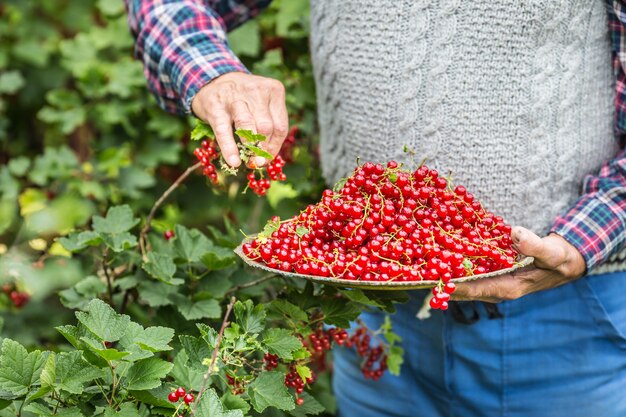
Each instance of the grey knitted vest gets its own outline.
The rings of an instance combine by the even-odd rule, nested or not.
[[[350,173],[358,159],[383,162],[392,159],[409,163],[409,157],[402,151],[405,144],[417,152],[416,161],[426,158],[428,165],[444,174],[452,173],[453,182],[465,185],[483,202],[487,209],[502,216],[511,224],[524,226],[541,234],[546,233],[553,219],[572,205],[580,194],[583,178],[617,153],[617,143],[613,135],[614,91],[610,42],[604,0],[471,0],[312,0],[312,32],[311,43],[317,88],[321,137],[322,170],[328,182],[333,182]]]

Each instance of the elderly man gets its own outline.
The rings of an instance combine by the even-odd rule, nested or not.
[[[406,159],[402,151],[405,143],[429,160],[429,165],[445,172],[452,171],[458,181],[474,190],[487,207],[516,225],[511,235],[519,252],[535,258],[534,267],[521,273],[459,286],[455,299],[502,302],[498,304],[458,303],[455,314],[439,313],[421,322],[414,315],[425,294],[419,292],[394,315],[394,327],[403,338],[407,357],[400,377],[385,376],[378,383],[364,380],[355,354],[340,351],[336,357],[334,386],[342,416],[626,416],[626,251],[626,158],[617,140],[626,130],[624,1],[473,0],[343,1],[313,0],[311,18],[311,47],[317,85],[323,174],[330,183],[349,173],[357,158],[380,161]],[[259,13],[270,1],[218,0],[127,0],[131,29],[151,87],[161,105],[169,111],[190,112],[211,124],[226,161],[234,167],[240,164],[232,127],[255,130],[269,137],[266,149],[276,155],[288,131],[284,91],[281,82],[250,74],[228,47],[225,32]],[[373,312],[362,319],[375,327],[383,318]]]

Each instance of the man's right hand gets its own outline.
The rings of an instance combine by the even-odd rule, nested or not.
[[[233,124],[236,129],[247,129],[266,136],[267,140],[261,146],[273,155],[277,155],[288,133],[288,116],[285,101],[285,89],[281,82],[273,79],[239,72],[231,72],[223,75],[213,80],[201,88],[194,97],[191,104],[192,110],[197,117],[210,124],[212,128],[223,156],[227,163],[233,167],[238,167],[241,163],[238,150],[233,135]],[[258,167],[266,163],[265,158],[257,157],[255,162]]]

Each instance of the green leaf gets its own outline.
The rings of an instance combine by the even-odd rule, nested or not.
[[[236,257],[233,251],[229,249],[224,248],[215,246],[211,250],[201,257],[202,263],[210,270],[218,270],[223,269],[235,263]]]
[[[259,234],[258,232],[257,238],[262,239],[260,240],[268,239],[271,237],[272,233],[278,230],[280,226],[280,218],[276,217],[274,217],[268,221],[265,225],[263,229]]]
[[[323,300],[320,307],[324,315],[324,323],[341,327],[346,328],[350,327],[350,322],[355,320],[360,314],[360,310],[357,305],[351,303],[347,303],[343,300],[334,298],[332,299],[327,299]]]
[[[245,140],[249,142],[255,143],[265,141],[266,139],[265,135],[253,133],[251,130],[239,129],[235,131],[235,133],[240,139]],[[271,160],[271,155],[270,158]]]
[[[128,205],[110,207],[107,212],[106,217],[94,216],[93,221],[93,229],[100,234],[120,234],[133,228],[139,221],[139,219],[134,218],[132,210]]]
[[[142,415],[137,408],[137,405],[131,402],[125,402],[120,405],[118,410],[111,408],[107,408],[104,413],[104,417],[141,417]]]
[[[375,299],[369,298],[362,290],[358,289],[348,289],[339,291],[351,301],[362,304],[370,306],[379,307],[383,307],[383,305]]]
[[[75,154],[67,147],[51,148],[53,147],[46,147],[43,155],[38,156],[35,160],[33,166],[28,173],[28,178],[34,183],[41,186],[46,186],[50,179],[70,178],[74,172],[78,169],[79,163]]]
[[[272,328],[265,331],[263,339],[263,343],[271,353],[278,355],[281,359],[292,360],[293,358],[292,353],[302,347],[302,342],[296,337],[287,329]]]
[[[20,177],[26,174],[30,165],[30,161],[27,157],[21,156],[23,157],[18,157],[10,159],[8,163],[8,169],[11,174],[17,177]]]
[[[76,349],[80,349],[80,342],[79,340],[80,336],[79,331],[77,327],[72,325],[66,325],[62,326],[58,326],[54,328],[63,335],[68,342]]]
[[[270,307],[271,311],[276,313],[285,318],[291,320],[300,321],[304,322],[308,320],[308,317],[305,311],[304,311],[299,307],[293,304],[288,301],[282,299],[278,299],[271,302]]]
[[[81,351],[73,351],[75,352],[62,353],[57,356],[56,375],[58,382],[58,388],[74,394],[79,394],[83,392],[85,383],[89,382],[102,377],[102,370],[90,364],[82,358]]]
[[[161,380],[166,377],[169,372],[172,368],[173,364],[154,357],[135,362],[129,369],[126,378],[126,386],[128,390],[146,390],[158,387],[161,385]]]
[[[174,330],[170,328],[157,326],[155,326],[146,328],[141,336],[135,341],[143,348],[155,352],[168,351],[172,349],[169,345],[174,336]]]
[[[47,359],[40,376],[40,379],[42,387],[51,387],[55,386],[56,382],[56,355],[54,352],[50,352]]]
[[[287,412],[296,417],[303,417],[309,415],[317,415],[323,413],[325,410],[324,406],[311,395],[305,391],[298,396],[304,400],[303,404]]]
[[[272,208],[277,209],[281,201],[293,199],[299,195],[298,191],[295,190],[292,184],[279,182],[273,182],[266,195],[268,202]]]
[[[201,387],[203,379],[203,373],[187,366],[189,358],[185,350],[180,350],[174,360],[174,366],[170,374],[179,386],[187,387],[192,390],[197,390]]]
[[[171,256],[167,254],[154,252],[149,252],[147,256],[149,262],[143,263],[142,267],[149,275],[158,280],[171,285],[179,285],[185,282],[184,280],[173,277],[176,272],[176,266]]]
[[[95,335],[102,341],[112,342],[120,340],[123,336],[130,321],[130,316],[117,314],[110,306],[103,301],[98,299],[93,299],[89,304],[87,308],[87,312],[76,312],[76,317],[89,331]]]
[[[90,246],[96,246],[103,242],[99,234],[93,231],[84,231],[77,233],[72,233],[65,237],[59,238],[58,241],[65,249],[71,252],[75,252],[83,250]]]
[[[224,407],[229,410],[241,410],[244,415],[248,415],[251,408],[250,404],[239,395],[235,395],[228,391],[222,396],[221,401]]]
[[[110,16],[116,16],[124,13],[124,5],[123,1],[119,0],[98,0],[97,4],[97,8],[105,15]]]
[[[268,407],[274,407],[283,410],[291,410],[295,408],[295,402],[284,384],[284,375],[280,372],[262,372],[248,387],[248,393],[252,405],[257,412],[261,413]]]
[[[181,225],[176,225],[175,228],[174,249],[178,258],[182,258],[189,263],[200,261],[201,257],[208,252],[212,250],[214,246],[208,238],[197,229],[188,229]]]
[[[272,154],[258,147],[245,142],[243,142],[243,144],[246,148],[257,156],[263,157],[264,158],[268,160],[272,160],[274,158]]]
[[[143,403],[170,410],[164,415],[169,416],[173,415],[171,410],[176,409],[176,405],[168,401],[167,398],[168,394],[172,391],[166,385],[162,385],[157,388],[146,391],[132,391],[131,393],[133,397]]]
[[[197,141],[202,140],[206,138],[213,138],[214,136],[211,126],[209,124],[197,119],[196,124],[190,135],[191,140]]]
[[[178,311],[188,320],[195,320],[203,318],[219,318],[221,315],[221,308],[218,301],[214,299],[210,299],[206,300],[202,300],[194,302],[188,301],[177,305]]]
[[[123,359],[126,361],[132,362],[148,358],[154,356],[153,351],[148,349],[144,349],[137,341],[142,339],[145,331],[142,326],[134,322],[130,322],[123,337],[119,340],[119,348],[130,354]]]
[[[305,235],[306,234],[310,233],[310,230],[307,228],[303,226],[298,226],[296,229],[296,234],[301,237]]]
[[[131,249],[137,246],[137,241],[136,237],[128,232],[124,232],[117,235],[104,235],[103,238],[104,243],[108,246],[115,252],[120,252]]]
[[[292,1],[282,2],[279,5],[279,9],[276,16],[276,31],[278,36],[287,37],[291,36],[291,31],[294,26],[297,26],[298,22],[303,27],[308,21],[309,7],[306,0],[290,0]]]
[[[25,84],[24,76],[18,71],[14,70],[12,71],[8,71],[0,74],[0,94],[13,94],[20,90]]]
[[[236,56],[240,56],[244,55],[254,57],[258,55],[261,49],[261,41],[259,31],[259,24],[257,20],[250,20],[245,24],[238,28],[228,34],[228,39],[232,49]]]
[[[390,347],[387,359],[387,363],[389,371],[392,375],[400,375],[401,366],[404,361],[403,356],[404,358],[404,351],[402,347],[396,345]]]
[[[91,300],[98,297],[106,291],[106,284],[96,277],[94,276],[89,276],[80,281],[72,287],[59,292],[63,305],[69,308],[76,309],[85,309]]]
[[[43,416],[48,417],[52,416],[57,417],[84,417],[84,415],[79,408],[75,407],[63,408],[58,408],[54,414],[47,406],[39,403],[32,403],[25,407],[24,406],[24,411],[32,413],[38,416]]]
[[[299,376],[305,381],[310,378],[312,377],[312,372],[310,368],[304,365],[296,365],[296,370]]]
[[[139,295],[141,300],[152,307],[160,307],[173,304],[178,295],[178,287],[160,282],[161,281],[150,281],[144,280],[139,285]]]
[[[200,372],[206,372],[206,366],[202,365],[204,359],[212,357],[212,351],[204,340],[188,335],[180,335],[179,340],[181,344],[188,356],[188,361],[187,365],[191,368]]]
[[[23,396],[30,390],[32,386],[39,383],[39,378],[45,364],[49,352],[43,352],[37,350],[29,353],[21,344],[7,338],[3,340],[2,347],[0,351],[0,390],[10,391],[9,392],[18,396]]]
[[[101,342],[97,341],[92,338],[84,336],[80,340],[84,342],[89,349],[98,356],[106,361],[118,361],[122,359],[127,358],[131,353],[127,351],[121,351],[117,349],[113,348],[106,348]]]
[[[238,323],[246,333],[258,333],[264,330],[266,313],[263,305],[261,304],[255,306],[251,300],[246,300],[245,302],[237,301],[234,306],[234,313]]]
[[[222,403],[213,388],[211,388],[204,391],[204,392],[198,403],[195,415],[197,417],[243,417],[243,413],[240,409],[234,410],[225,410]]]

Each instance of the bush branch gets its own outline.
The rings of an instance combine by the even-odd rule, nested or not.
[[[232,296],[228,305],[221,325],[213,352],[210,364],[206,373],[204,374],[202,386],[194,403],[193,409],[191,413],[192,417],[194,416],[199,402],[206,389],[209,377],[212,375],[215,363],[216,362],[224,331],[230,323],[228,319],[236,301],[236,297]]]
[[[186,169],[159,198],[154,204],[148,215],[144,226],[139,235],[139,244],[142,256],[144,261],[147,261],[146,252],[146,239],[147,235],[151,229],[151,223],[157,210],[191,173],[203,165],[199,162],[194,165]]]

